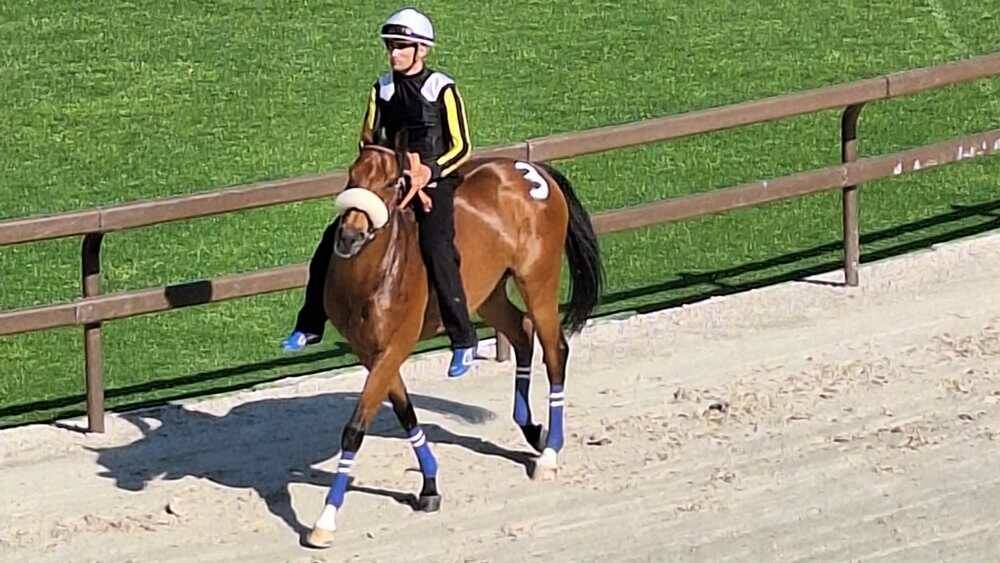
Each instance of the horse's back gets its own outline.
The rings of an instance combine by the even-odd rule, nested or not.
[[[558,183],[543,166],[532,162],[498,157],[472,160],[458,170],[464,177],[456,192],[456,244],[463,262],[482,259],[492,262],[503,262],[504,269],[514,269],[528,260],[543,259],[559,262],[565,241],[568,222],[568,207]]]
[[[476,310],[510,273],[519,279],[553,279],[557,290],[569,219],[568,204],[556,179],[542,166],[536,163],[505,158],[472,159],[457,170],[463,177],[455,193],[455,244],[460,260],[461,277],[470,309]],[[424,335],[432,334],[441,328],[437,306],[428,307]]]
[[[501,216],[516,215],[520,221],[531,220],[536,217],[546,221],[559,223],[559,217],[566,215],[566,202],[557,182],[542,165],[533,162],[500,157],[472,159],[457,171],[464,177],[456,193],[456,199],[482,213],[490,214],[495,213]]]

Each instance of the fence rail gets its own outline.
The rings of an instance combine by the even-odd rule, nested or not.
[[[837,108],[844,108],[842,123],[842,164],[771,179],[595,214],[594,225],[600,235],[734,210],[833,189],[843,189],[843,207],[846,284],[856,286],[859,249],[857,186],[872,180],[896,176],[1000,152],[1000,129],[969,135],[905,151],[857,160],[857,121],[866,103],[912,94],[972,80],[1000,75],[1000,52],[940,66],[888,74],[875,78],[711,109],[535,139],[475,152],[476,157],[504,156],[517,159],[554,160],[717,131]],[[300,264],[144,290],[101,295],[100,249],[106,233],[189,219],[296,202],[334,195],[343,189],[347,176],[342,170],[320,175],[247,185],[184,196],[145,201],[48,216],[30,217],[0,222],[0,246],[83,235],[82,257],[83,298],[73,302],[0,313],[0,336],[67,326],[84,326],[88,421],[91,432],[103,432],[103,404],[101,322],[296,288],[306,284],[307,266]],[[498,360],[509,355],[509,347],[498,345]]]
[[[811,194],[944,165],[1000,152],[1000,128],[981,134],[966,136],[910,150],[795,174],[597,214],[593,216],[594,229],[601,235],[728,211]],[[68,303],[0,313],[0,335],[83,325],[302,287],[307,280],[307,263],[241,274],[156,288],[91,297]]]
[[[908,95],[966,81],[1000,75],[1000,52],[934,67],[894,73],[875,78],[754,101],[620,125],[554,135],[505,146],[476,151],[475,157],[505,156],[519,159],[554,160],[695,135]],[[336,194],[343,188],[347,177],[342,170],[326,174],[240,186],[214,191],[50,216],[24,218],[0,223],[0,246],[64,237],[108,232],[313,199]]]

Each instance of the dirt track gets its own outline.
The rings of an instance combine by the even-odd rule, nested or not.
[[[413,513],[407,500],[420,486],[415,460],[388,408],[384,410],[360,453],[334,549],[319,552],[298,547],[298,536],[320,511],[344,423],[364,378],[358,371],[286,382],[282,386],[109,418],[107,436],[89,436],[45,425],[0,431],[0,559],[12,561],[370,560],[389,561],[589,561],[1000,560],[1000,234],[957,243],[862,268],[862,288],[848,289],[827,283],[841,279],[836,273],[650,315],[595,324],[574,340],[567,391],[567,441],[558,482],[534,483],[526,475],[532,456],[510,419],[513,364],[484,363],[461,382],[445,381],[441,354],[409,362],[407,380],[441,467],[443,510],[434,516]],[[536,368],[534,413],[544,413],[545,382]]]

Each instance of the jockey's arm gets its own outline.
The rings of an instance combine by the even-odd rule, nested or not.
[[[465,109],[455,84],[450,84],[442,92],[440,98],[443,130],[448,150],[431,162],[425,162],[431,170],[431,178],[438,178],[448,176],[469,158],[472,150]]]
[[[371,89],[363,122],[359,146],[363,146],[366,138],[374,140],[374,132],[379,124],[380,118],[376,101],[376,87],[374,84]]]
[[[443,121],[442,128],[448,148],[445,153],[435,158],[428,158],[426,154],[413,155],[411,159],[411,169],[410,173],[412,182],[411,190],[404,199],[404,204],[409,202],[415,195],[419,196],[424,205],[425,210],[429,211],[431,204],[430,198],[422,190],[429,182],[449,175],[470,157],[472,146],[469,137],[466,114],[458,90],[452,83],[442,91],[440,99],[441,108],[439,113]]]

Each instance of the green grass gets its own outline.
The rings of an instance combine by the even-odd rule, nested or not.
[[[0,6],[0,219],[65,211],[343,168],[352,160],[367,88],[385,64],[374,30],[396,4],[168,1],[120,3],[15,0]],[[905,5],[897,2],[712,2],[687,5],[670,2],[424,2],[442,37],[432,63],[456,76],[466,100],[475,144],[480,146],[728,104],[994,52],[1000,5],[932,0]],[[838,267],[840,230],[839,197],[824,195],[603,238],[609,281],[603,312],[652,309]],[[302,358],[282,359],[275,345],[292,323],[302,292],[295,291],[105,324],[106,376],[110,406],[123,406],[231,388],[354,362],[333,337]],[[593,212],[834,164],[839,160],[839,114],[827,112],[775,123],[559,162]],[[330,214],[329,201],[317,201],[111,234],[104,243],[105,291],[137,289],[305,261]],[[862,193],[863,258],[869,261],[997,227],[997,158],[866,185]],[[82,338],[77,328],[0,339],[0,427],[79,412],[82,398]],[[1000,80],[987,80],[866,107],[860,126],[862,154],[879,154],[995,127],[1000,120]],[[74,299],[79,293],[79,239],[0,248],[0,310]]]

